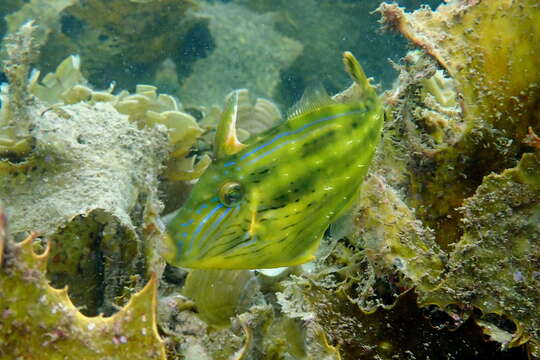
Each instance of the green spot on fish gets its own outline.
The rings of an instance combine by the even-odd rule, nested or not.
[[[237,140],[236,127],[238,92],[229,97],[216,133],[216,158],[196,184],[185,204],[167,225],[167,232],[165,258],[172,265],[191,268],[211,268],[236,269],[269,268],[296,265],[312,260],[325,230],[350,207],[357,195],[380,138],[383,122],[382,106],[374,89],[369,83],[360,65],[351,53],[345,52],[344,57],[345,67],[356,83],[355,92],[360,95],[342,104],[322,94],[309,101],[303,98],[285,122],[254,137],[244,144]]]

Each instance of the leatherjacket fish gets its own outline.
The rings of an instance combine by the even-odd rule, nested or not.
[[[184,205],[168,223],[163,255],[171,265],[190,268],[248,269],[292,266],[312,260],[322,237],[329,225],[346,212],[356,198],[380,138],[383,122],[382,106],[374,87],[370,85],[360,65],[351,53],[345,52],[343,57],[346,70],[354,80],[358,96],[343,103],[332,99],[327,95],[308,100],[303,99],[282,123],[250,139],[244,144],[237,139],[236,122],[238,107],[238,92],[229,97],[217,128],[214,147],[215,159],[195,185]]]

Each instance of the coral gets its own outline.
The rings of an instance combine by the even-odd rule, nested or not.
[[[246,87],[257,96],[272,97],[280,80],[280,71],[288,67],[302,51],[302,45],[296,41],[282,35],[273,29],[275,20],[272,14],[258,15],[243,7],[233,4],[214,3],[201,6],[197,13],[201,18],[208,18],[208,27],[215,43],[215,48],[207,57],[196,62],[193,67],[191,75],[184,80],[180,93],[180,98],[185,104],[207,105],[220,104],[224,95],[234,89]]]
[[[3,252],[4,260],[0,265],[0,304],[2,320],[0,327],[0,357],[4,359],[64,359],[68,358],[101,359],[166,359],[164,346],[157,332],[156,319],[156,277],[152,277],[148,284],[139,292],[134,294],[126,306],[113,316],[108,318],[102,316],[87,317],[80,313],[67,296],[67,289],[55,289],[49,286],[48,281],[45,275],[50,251],[50,246],[41,254],[35,254],[32,249],[35,234],[18,244],[8,240]],[[3,225],[0,232],[4,231]]]

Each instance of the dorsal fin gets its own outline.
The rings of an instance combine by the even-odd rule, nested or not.
[[[220,159],[230,155],[232,155],[242,150],[246,145],[240,142],[238,139],[236,128],[236,124],[238,117],[238,104],[240,93],[238,90],[231,93],[226,100],[226,103],[216,130],[216,133],[214,141],[214,153],[216,159]]]
[[[307,112],[313,111],[325,106],[335,103],[320,83],[316,86],[311,86],[306,89],[302,97],[296,104],[292,106],[287,115],[287,119],[289,120]]]
[[[360,87],[363,93],[369,90],[373,90],[373,86],[369,83],[369,79],[366,76],[361,66],[357,60],[351,52],[347,51],[343,53],[343,61],[346,71]]]

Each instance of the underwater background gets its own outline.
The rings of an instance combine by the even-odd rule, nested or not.
[[[540,137],[540,6],[536,0],[453,0],[447,1],[311,0],[2,0],[0,7],[0,84],[0,359],[540,359]],[[277,270],[191,270],[168,265],[162,258],[168,215],[180,208],[216,155],[216,130],[227,116],[227,102],[236,95],[238,140],[248,142],[280,123],[310,89],[325,89],[335,103],[362,102],[342,62],[343,51],[352,52],[377,90],[384,115],[383,133],[357,199],[346,214],[327,230],[312,262]],[[360,154],[343,151],[343,162]],[[313,173],[314,182],[326,180]]]

